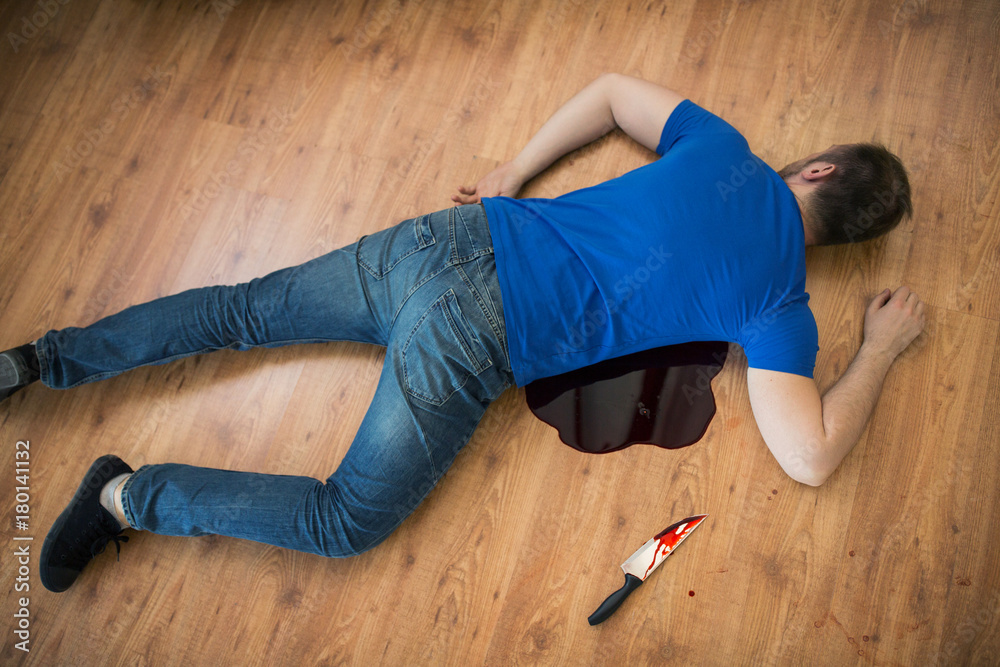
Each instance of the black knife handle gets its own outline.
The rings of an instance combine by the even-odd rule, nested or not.
[[[642,584],[643,580],[631,574],[625,574],[625,583],[622,588],[611,594],[588,619],[589,624],[593,626],[602,622],[612,615],[618,608],[626,598],[632,592]]]

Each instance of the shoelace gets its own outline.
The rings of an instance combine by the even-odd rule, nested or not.
[[[114,541],[116,548],[116,560],[120,560],[120,546],[121,542],[128,542],[130,537],[119,534],[107,533],[97,538],[91,545],[90,549],[92,558],[104,552],[107,545],[110,541]]]
[[[110,523],[104,515],[99,511],[95,516],[96,521],[87,521],[87,532],[68,546],[72,549],[63,556],[63,560],[71,562],[81,567],[104,551],[108,543],[112,541],[116,544],[116,560],[120,560],[120,543],[129,541],[129,537],[121,534],[121,530],[116,526],[112,529],[109,528]],[[85,556],[89,552],[89,557]]]

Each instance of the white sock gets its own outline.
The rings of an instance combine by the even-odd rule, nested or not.
[[[115,504],[115,490],[131,475],[128,473],[124,473],[108,481],[102,489],[100,493],[99,500],[100,504],[114,517],[123,530],[130,528],[122,513]]]

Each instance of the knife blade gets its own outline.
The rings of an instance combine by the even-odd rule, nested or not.
[[[708,515],[702,514],[683,519],[671,525],[649,540],[627,559],[621,566],[625,574],[625,583],[623,587],[611,594],[588,619],[590,625],[597,625],[611,616],[631,593],[673,552]]]

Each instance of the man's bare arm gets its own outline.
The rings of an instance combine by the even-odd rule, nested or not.
[[[904,285],[892,293],[886,290],[874,299],[866,312],[864,341],[854,360],[841,378],[821,399],[815,382],[806,376],[749,368],[747,374],[749,394],[755,417],[765,442],[785,472],[799,482],[817,486],[827,479],[858,441],[877,402],[884,379],[893,361],[924,328],[924,303]]]
[[[501,165],[472,187],[458,186],[459,194],[452,196],[452,200],[462,204],[475,203],[488,196],[515,196],[524,184],[564,155],[603,136],[616,127],[621,127],[626,134],[651,150],[655,150],[663,128],[671,113],[684,98],[672,91],[647,81],[619,74],[604,74],[583,89],[556,111],[513,160]]]

